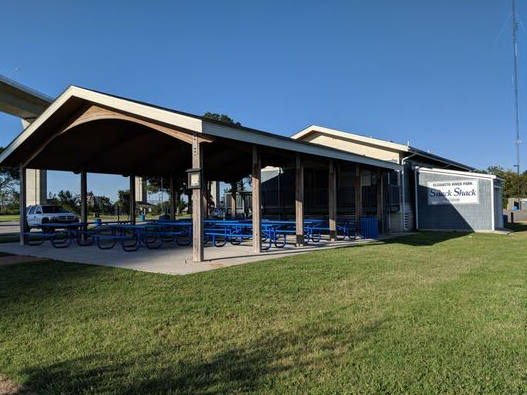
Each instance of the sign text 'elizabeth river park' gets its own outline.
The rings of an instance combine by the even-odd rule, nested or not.
[[[478,180],[458,180],[454,181],[439,181],[427,182],[428,192],[428,204],[431,205],[459,204],[478,204],[479,202]]]

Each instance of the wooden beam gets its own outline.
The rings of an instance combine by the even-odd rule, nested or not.
[[[261,180],[261,158],[257,146],[253,146],[252,153],[252,171],[251,175],[252,177],[252,216],[253,238],[253,246],[254,252],[261,253]]]
[[[377,186],[376,190],[377,194],[377,216],[379,224],[379,228],[381,232],[383,231],[384,199],[384,185],[383,174],[380,169],[377,169],[376,180],[377,178]]]
[[[81,171],[80,176],[80,203],[81,217],[80,222],[85,224],[88,222],[88,218],[87,195],[87,171]],[[88,239],[86,233],[82,233],[82,240]],[[87,230],[87,225],[86,228]]]
[[[32,161],[52,142],[58,137],[63,134],[68,127],[80,116],[87,110],[88,106],[82,105],[79,110],[74,112],[58,130],[54,133],[38,147],[36,151],[24,162],[22,166],[27,167],[30,163]]]
[[[329,161],[328,188],[328,208],[330,241],[336,241],[337,237],[337,224],[336,226],[337,218],[337,173],[333,159]]]
[[[236,183],[231,183],[231,216],[234,220],[236,218],[237,204],[236,198],[237,192],[237,183],[235,182]]]
[[[296,245],[300,246],[304,245],[304,168],[302,159],[300,154],[296,152],[296,165],[295,200],[295,208],[296,230]]]
[[[93,105],[83,108],[66,122],[61,129],[56,132],[42,144],[36,150],[23,165],[26,166],[40,154],[53,140],[77,126],[93,121],[106,120],[121,120],[139,124],[190,144],[192,144],[193,135],[173,127],[169,127],[145,120],[137,117],[114,111],[95,105]],[[213,137],[200,135],[196,137],[201,142],[210,142],[215,141]]]
[[[135,175],[131,175],[129,178],[130,182],[129,192],[130,194],[129,201],[130,205],[129,210],[129,219],[132,224],[136,224],[136,210],[135,189]]]
[[[203,174],[201,174],[201,187],[192,190],[192,215],[193,237],[193,262],[202,262],[204,259],[203,226],[204,223],[203,218],[203,191],[204,187],[203,182]],[[203,154],[198,135],[194,133],[192,143],[192,168],[196,168],[203,169]]]
[[[203,170],[202,172],[202,182],[204,187],[203,200],[202,198],[203,211],[204,219],[208,219],[209,217],[208,209],[209,205],[209,192],[210,190],[209,185],[209,181],[204,178],[203,175]]]
[[[174,176],[170,176],[169,180],[169,184],[170,204],[170,220],[174,221],[176,217],[176,198],[175,183]]]
[[[211,181],[211,191],[210,189],[211,194],[211,198],[213,202],[215,207],[218,208],[220,205],[220,181],[215,180],[217,181]]]
[[[80,186],[80,197],[81,221],[82,223],[86,223],[88,218],[87,195],[87,172],[85,171],[81,171],[80,175],[81,179]]]
[[[19,223],[20,231],[19,229],[20,235],[20,245],[23,246],[25,245],[25,237],[24,233],[26,230],[27,217],[26,206],[26,197],[27,199],[26,190],[26,171],[25,167],[21,166],[20,169],[20,189],[19,194],[20,214]]]
[[[354,180],[355,203],[355,214],[357,222],[359,222],[362,215],[362,200],[361,177],[361,170],[359,165],[356,165]]]
[[[136,123],[158,131],[180,140],[184,141],[189,144],[192,144],[193,135],[188,132],[179,130],[173,127],[169,127],[134,116],[128,115],[124,113],[118,112],[96,105],[92,105],[80,116],[64,129],[64,132],[82,124],[94,121],[105,120],[112,120],[116,119]],[[213,142],[213,137],[199,135],[197,139],[201,142]]]

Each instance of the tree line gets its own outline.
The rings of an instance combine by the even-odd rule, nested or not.
[[[491,166],[485,171],[481,171],[484,173],[491,174],[495,175],[503,180],[503,205],[504,209],[507,205],[508,198],[523,198],[527,197],[527,170],[519,174],[519,176],[517,172],[510,169],[505,169],[500,166]]]

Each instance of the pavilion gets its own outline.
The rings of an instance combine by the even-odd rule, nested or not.
[[[261,251],[262,204],[261,199],[261,168],[267,166],[295,168],[295,203],[296,243],[302,246],[304,237],[304,168],[312,166],[325,167],[328,186],[327,212],[331,238],[336,238],[337,194],[337,169],[346,168],[353,179],[355,190],[356,215],[360,215],[361,192],[360,187],[360,170],[366,168],[380,175],[377,185],[378,215],[382,217],[382,173],[402,169],[399,164],[333,148],[327,147],[245,127],[228,124],[177,111],[74,86],[70,86],[50,104],[47,109],[15,138],[0,156],[0,165],[20,168],[20,244],[26,242],[23,234],[26,212],[25,168],[70,171],[81,175],[81,222],[87,222],[87,172],[114,174],[130,177],[130,214],[135,212],[135,176],[158,176],[171,179],[172,198],[175,179],[187,179],[187,172],[191,171],[193,182],[192,196],[193,260],[200,263],[204,258],[203,224],[204,220],[204,189],[206,181],[234,182],[250,174],[252,187],[252,241],[255,253]],[[135,222],[135,214],[129,219]]]

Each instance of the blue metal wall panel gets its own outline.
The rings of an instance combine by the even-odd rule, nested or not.
[[[419,229],[448,230],[493,230],[492,220],[495,213],[492,209],[492,196],[493,180],[489,179],[481,178],[476,179],[462,175],[439,173],[420,172],[416,172],[417,180],[418,220]],[[430,205],[428,199],[430,191],[428,187],[428,182],[447,181],[461,180],[476,180],[478,183],[478,193],[479,203],[467,204],[456,204]]]

